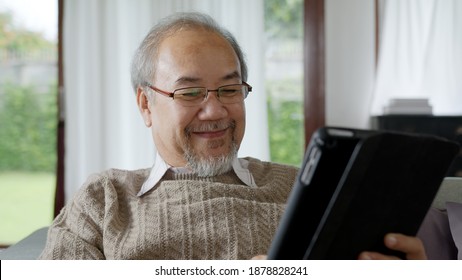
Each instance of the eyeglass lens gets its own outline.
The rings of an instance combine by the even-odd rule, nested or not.
[[[208,90],[204,87],[179,89],[174,92],[174,100],[181,103],[185,105],[196,105],[202,103],[206,98],[208,94],[215,91],[220,102],[224,104],[228,104],[237,103],[243,101],[247,95],[247,86],[240,84],[235,85],[231,85],[223,86],[215,90]]]

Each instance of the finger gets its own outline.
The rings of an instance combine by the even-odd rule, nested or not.
[[[267,256],[265,255],[258,255],[253,257],[252,256],[251,260],[266,260],[267,258]]]
[[[386,255],[375,252],[363,251],[365,252],[360,253],[360,254],[358,258],[360,260],[398,260],[399,258],[395,256]]]
[[[384,241],[386,246],[391,249],[395,250],[400,251],[406,254],[406,258],[409,259],[419,260],[420,259],[427,259],[426,254],[422,243],[420,239],[402,234],[390,233],[385,236]]]

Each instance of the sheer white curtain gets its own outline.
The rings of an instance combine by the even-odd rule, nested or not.
[[[372,115],[382,114],[382,108],[390,98],[428,98],[432,106],[434,115],[451,115],[462,114],[462,1],[458,0],[382,0],[381,4],[382,18],[377,76],[372,107]]]
[[[224,0],[173,0],[169,1],[159,0],[66,0],[64,15],[64,53],[66,144],[65,159],[65,181],[66,201],[70,198],[90,174],[110,168],[132,169],[150,167],[153,163],[152,158],[155,151],[149,130],[145,127],[136,107],[135,97],[131,88],[129,71],[131,59],[135,49],[148,31],[159,19],[176,11],[199,11],[208,13],[235,35],[246,55],[249,68],[249,83],[255,88],[246,101],[247,111],[247,122],[246,135],[240,151],[240,156],[252,156],[265,160],[269,160],[269,148],[267,126],[266,99],[264,90],[263,47],[263,0],[236,0],[232,1]]]

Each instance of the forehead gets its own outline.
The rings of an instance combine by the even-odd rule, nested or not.
[[[195,75],[207,72],[215,72],[222,74],[221,72],[236,72],[240,74],[240,66],[238,58],[233,48],[229,42],[219,34],[215,32],[196,28],[185,28],[177,31],[167,37],[160,43],[157,56],[157,68],[156,72],[162,73],[166,70],[170,75],[179,74],[191,74]]]

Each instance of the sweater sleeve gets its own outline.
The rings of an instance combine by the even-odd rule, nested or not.
[[[422,241],[428,257],[429,259],[438,260],[436,259],[445,260],[457,259],[457,251],[451,231],[447,212],[436,208],[431,208],[427,214],[421,226],[417,235]]]
[[[102,176],[92,176],[88,180],[75,196],[62,210],[53,222],[49,229],[46,245],[38,259],[104,259],[103,248],[102,226],[104,217],[105,201],[104,186],[108,181]]]

